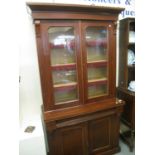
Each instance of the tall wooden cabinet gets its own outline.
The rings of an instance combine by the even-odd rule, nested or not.
[[[117,90],[117,96],[121,99],[125,101],[126,103],[124,107],[124,111],[122,114],[121,121],[122,119],[122,131],[121,135],[124,140],[126,141],[129,146],[131,151],[133,150],[134,145],[134,141],[135,121],[135,93],[134,88],[130,87],[131,83],[134,83],[135,79],[135,19],[133,18],[125,18],[127,19],[120,20],[119,35],[119,82]]]
[[[120,115],[123,109],[124,102],[115,98],[116,66],[116,25],[118,14],[124,9],[120,8],[114,8],[76,5],[49,4],[37,3],[26,3],[32,11],[32,16],[34,21],[36,32],[36,37],[41,81],[43,102],[43,111],[47,134],[49,150],[49,154],[54,155],[83,155],[112,154],[119,151],[119,123]]]

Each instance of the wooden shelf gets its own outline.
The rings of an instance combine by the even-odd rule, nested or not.
[[[67,103],[77,102],[79,100],[75,99],[77,100],[73,100],[61,102],[57,102],[56,105],[69,104]]]
[[[76,68],[76,64],[74,63],[71,63],[67,64],[59,64],[51,66],[51,68],[56,70],[67,69],[75,69]]]
[[[105,66],[109,63],[108,62],[107,60],[97,60],[99,61],[95,61],[87,62],[87,66]]]
[[[54,89],[59,90],[73,89],[74,88],[77,86],[77,82],[69,82],[71,83],[59,84],[54,84]]]
[[[91,99],[101,97],[108,95],[106,92],[105,94],[99,95],[90,96],[87,98]]]
[[[92,85],[105,84],[107,84],[108,81],[107,78],[102,78],[98,79],[88,80],[88,84],[89,86]]]

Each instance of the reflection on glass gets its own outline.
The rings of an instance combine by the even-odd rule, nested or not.
[[[73,101],[77,100],[78,96],[77,95],[77,89],[75,88],[70,88],[63,90],[59,89],[61,90],[56,90],[54,94],[55,100],[55,104],[57,105],[61,104],[65,104],[65,102]]]
[[[51,49],[51,63],[53,66],[56,65],[64,64],[75,63],[75,40],[74,31],[73,27],[50,27],[48,30],[49,37],[49,41]]]
[[[51,51],[51,58],[52,74],[54,93],[54,95],[55,105],[64,104],[71,102],[76,100],[77,102],[78,96],[77,78],[76,67],[76,62],[75,47],[75,43],[74,28],[72,27],[51,27],[48,29],[49,43]]]
[[[88,87],[88,98],[93,98],[103,96],[107,94],[107,85],[92,85]]]
[[[86,41],[87,59],[88,68],[87,69],[88,87],[88,97],[89,99],[98,97],[102,96],[107,95],[107,83],[108,68],[107,70],[108,65],[107,60],[108,62],[107,47],[107,41],[108,35],[106,27],[102,26],[91,26],[86,28],[86,37],[85,35]]]
[[[105,67],[88,67],[88,81],[101,79],[102,80],[107,79],[107,68]]]
[[[103,60],[107,60],[106,48],[102,47],[98,47],[94,46],[96,47],[87,47],[87,61],[90,62]]]
[[[64,84],[69,83],[74,84],[72,83],[76,83],[76,74],[75,70],[55,70],[55,72],[54,70],[52,74],[53,78],[53,81],[54,85]]]
[[[103,60],[107,60],[107,30],[103,27],[88,27],[86,30],[86,37],[87,53],[87,61],[89,62]]]

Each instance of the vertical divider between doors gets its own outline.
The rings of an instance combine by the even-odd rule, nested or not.
[[[88,92],[87,83],[87,74],[86,76],[87,72],[87,69],[86,64],[87,66],[86,61],[87,63],[86,54],[85,41],[84,37],[85,33],[84,34],[85,30],[84,32],[85,28],[85,22],[79,21],[80,33],[79,32],[80,36],[81,40],[80,39],[81,45],[81,57],[82,55],[81,64],[82,68],[83,82],[83,96],[84,104],[86,103],[87,99],[87,93],[88,95],[87,90]]]
[[[84,77],[83,72],[84,74],[83,69],[83,54],[82,39],[82,25],[81,27],[82,23],[79,19],[77,22],[78,26],[77,35],[75,35],[79,38],[77,40],[78,48],[78,52],[77,50],[78,56],[78,63],[79,61],[78,67],[79,65],[78,69],[78,73],[81,75],[78,77],[82,78],[80,80],[80,92],[81,96],[82,104],[84,104],[84,90],[85,92],[84,87],[84,79],[83,81]]]
[[[110,42],[109,49],[109,69],[110,67],[109,73],[110,77],[109,78],[110,83],[109,84],[109,93],[111,96],[111,97],[115,96],[115,92],[116,80],[116,37],[114,33],[113,32],[115,31],[113,25],[112,21],[111,24],[110,22],[108,27],[109,35],[109,44]]]

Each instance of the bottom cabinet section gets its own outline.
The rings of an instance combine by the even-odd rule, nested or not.
[[[48,141],[49,145],[50,155],[111,155],[119,151],[119,123],[120,116],[119,111],[118,113],[116,109],[113,110],[115,111],[111,110],[101,112],[97,112],[92,114],[87,115],[70,119],[56,121],[55,124],[55,129],[54,127],[51,131],[48,129],[49,125],[49,122],[47,126],[48,135]]]

